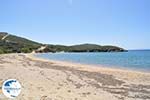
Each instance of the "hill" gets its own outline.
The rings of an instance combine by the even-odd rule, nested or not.
[[[125,49],[115,46],[102,46],[94,44],[85,44],[69,46],[60,45],[44,44],[32,41],[28,39],[17,36],[10,34],[9,34],[5,32],[0,32],[0,51],[1,55],[3,53],[30,53],[34,51],[37,52],[122,52],[126,51]]]
[[[80,44],[82,45],[78,45],[70,46],[70,51],[68,52],[117,52],[126,51],[124,49],[116,46],[102,46],[94,44]]]
[[[58,52],[63,52],[61,51],[66,52],[122,52],[127,51],[125,49],[115,46],[102,46],[94,44],[81,44],[79,45],[68,46],[58,45],[48,45],[45,51]]]
[[[22,53],[20,52],[28,53],[33,51],[34,50],[38,49],[42,44],[29,40],[24,38],[12,35],[5,32],[0,32],[0,53]],[[8,37],[5,37],[6,36]]]

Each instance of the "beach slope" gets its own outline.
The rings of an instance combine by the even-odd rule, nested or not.
[[[0,55],[0,86],[1,88],[3,82],[7,79],[16,79],[20,82],[22,86],[22,89],[21,94],[14,100],[138,100],[150,100],[150,73],[146,73],[142,72],[132,71],[116,69],[105,68],[101,67],[99,68],[92,66],[77,64],[73,64],[64,62],[54,61],[50,61],[34,57],[28,54],[2,54],[4,55]],[[7,100],[7,98],[3,95],[1,89],[0,91],[0,100]]]

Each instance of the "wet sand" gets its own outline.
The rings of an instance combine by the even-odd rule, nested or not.
[[[14,100],[150,100],[150,73],[117,69],[106,68],[87,65],[64,62],[48,60],[37,58],[33,56],[30,54],[6,54],[4,55],[0,55],[0,88],[2,85],[3,81],[10,78],[19,80],[22,86],[22,89],[21,94]],[[2,93],[1,89],[0,92],[0,100],[8,100]]]

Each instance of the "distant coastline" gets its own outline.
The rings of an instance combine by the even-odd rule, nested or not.
[[[6,32],[0,32],[0,54],[9,53],[40,53],[53,52],[51,53],[60,52],[126,52],[127,50],[123,48],[117,46],[107,45],[101,46],[103,45],[92,44],[88,44],[90,43],[75,45],[69,46],[61,45],[45,44],[39,43],[25,38],[13,35]]]

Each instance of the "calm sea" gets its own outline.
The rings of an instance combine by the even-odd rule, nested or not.
[[[36,54],[35,56],[47,59],[62,61],[66,61],[71,62],[85,64],[97,65],[101,65],[109,67],[121,68],[134,70],[145,71],[150,72],[150,50],[131,50],[133,51],[123,52],[114,52],[108,53],[109,52],[103,53],[50,53]]]

